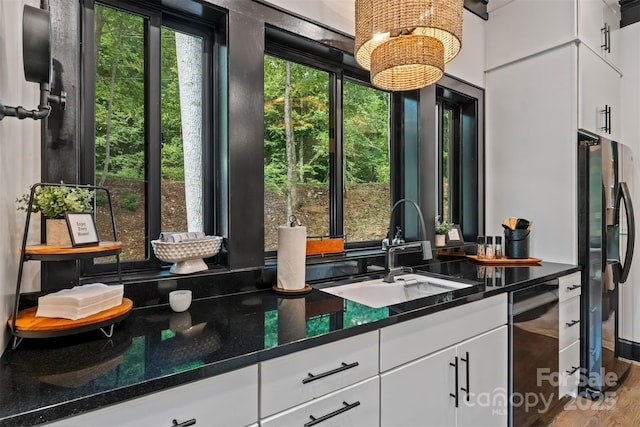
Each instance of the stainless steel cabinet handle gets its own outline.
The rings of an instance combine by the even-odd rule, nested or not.
[[[319,374],[315,375],[311,373],[308,373],[308,377],[303,379],[302,382],[304,384],[332,375],[352,368],[359,366],[359,362],[356,362],[349,364],[342,362],[342,366],[338,368]]]
[[[455,362],[450,364],[451,367],[454,367],[455,371],[455,393],[450,393],[450,396],[454,398],[455,400],[455,407],[458,408],[459,404],[459,397],[458,390],[459,386],[458,367],[458,357],[456,356],[454,360],[455,360]]]
[[[609,24],[605,22],[604,27],[601,28],[601,32],[603,35],[603,44],[601,44],[601,48],[608,53],[612,52],[611,51],[611,37],[610,39],[611,28]]]
[[[178,421],[176,419],[172,420],[172,424],[173,423],[171,427],[185,427],[192,426],[196,424],[196,420],[194,417],[193,419],[180,423],[178,423]]]
[[[350,404],[343,400],[343,406],[335,411],[332,412],[321,417],[317,418],[312,415],[308,417],[312,420],[303,425],[305,427],[310,427],[318,424],[338,415],[345,412],[350,410],[360,405],[360,402],[358,401]]]
[[[573,320],[570,322],[566,322],[566,326],[569,327],[571,327],[581,322],[578,320]]]
[[[575,285],[569,286],[565,289],[568,291],[571,291],[577,289],[581,287],[581,285],[577,284]]]
[[[604,122],[604,127],[599,128],[604,131],[605,131],[605,133],[611,134],[611,106],[607,105],[606,104],[604,109],[600,111],[604,116],[605,124]]]

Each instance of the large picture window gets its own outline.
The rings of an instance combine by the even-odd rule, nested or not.
[[[307,227],[307,236],[344,236],[348,244],[355,245],[383,239],[387,231],[390,200],[390,166],[389,149],[390,127],[390,94],[373,88],[363,81],[345,77],[341,68],[322,69],[282,55],[278,56],[267,54],[264,60],[265,165],[265,250],[275,250],[277,246],[277,227],[286,224],[291,215]]]
[[[214,97],[213,58],[215,28],[189,23],[150,8],[139,9],[125,2],[107,1],[86,2],[84,17],[88,27],[84,32],[86,40],[93,40],[93,49],[84,53],[87,81],[85,140],[88,144],[84,159],[84,177],[87,182],[93,182],[110,190],[119,237],[123,244],[121,259],[130,270],[160,265],[150,249],[150,241],[166,231],[212,231],[212,185],[208,177],[212,175],[215,134],[215,120],[212,114]],[[97,223],[99,235],[108,235],[110,224],[106,201],[97,198]],[[114,259],[98,259],[99,270],[114,268]]]

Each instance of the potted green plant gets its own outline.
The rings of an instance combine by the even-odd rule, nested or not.
[[[435,219],[436,246],[445,246],[446,242],[446,234],[453,229],[453,224],[445,220],[441,220],[438,214]]]
[[[66,247],[71,246],[71,242],[68,229],[65,218],[65,212],[84,212],[92,210],[92,204],[95,193],[93,190],[73,186],[59,185],[48,185],[44,184],[39,186],[35,189],[31,211],[35,213],[39,212],[46,218],[46,243],[50,245]],[[28,211],[30,193],[26,193],[21,197],[16,199],[18,206],[18,210]]]

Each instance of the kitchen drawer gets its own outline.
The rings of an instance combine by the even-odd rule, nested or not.
[[[249,367],[162,391],[56,422],[46,425],[58,427],[135,427],[146,426],[171,427],[174,419],[180,424],[195,419],[195,425],[212,426],[245,426],[258,422],[258,369],[255,365]]]
[[[559,349],[561,350],[580,338],[580,295],[564,301],[559,304]]]
[[[559,278],[559,300],[562,301],[569,299],[581,294],[581,272],[577,272],[572,274],[565,276]]]
[[[559,398],[568,395],[575,397],[577,396],[578,386],[580,379],[580,341],[576,341],[568,347],[560,351],[559,356]]]
[[[379,378],[377,376],[356,384],[275,415],[261,421],[261,427],[304,426],[310,425],[329,426],[370,427],[379,425]],[[324,417],[326,417],[324,421],[319,421]],[[315,420],[315,424],[310,424]]]
[[[445,310],[426,316],[380,329],[380,370],[383,372],[490,330],[507,323],[508,308],[507,303],[507,293],[499,295]]]
[[[368,333],[295,353],[261,363],[260,385],[261,393],[260,416],[263,418],[371,377],[378,374],[378,331],[373,331]]]

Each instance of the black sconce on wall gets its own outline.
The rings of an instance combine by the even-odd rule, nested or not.
[[[0,100],[0,121],[6,116],[20,119],[29,118],[36,120],[43,119],[49,116],[51,109],[50,103],[57,103],[64,109],[66,102],[66,93],[62,90],[59,95],[51,95],[50,88],[52,74],[51,45],[51,23],[48,0],[43,0],[40,9],[25,4],[23,11],[23,45],[24,73],[26,81],[40,83],[40,101],[36,110],[28,110],[20,106],[16,107],[4,106]]]

